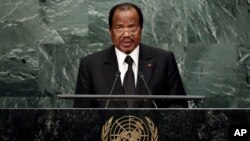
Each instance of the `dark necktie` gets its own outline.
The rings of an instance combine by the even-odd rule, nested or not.
[[[132,70],[133,59],[129,56],[127,56],[125,60],[125,61],[128,65],[128,69],[124,77],[123,86],[125,94],[129,95],[134,94],[135,94],[135,83],[133,69]],[[127,99],[128,107],[131,108],[132,106],[133,100],[129,99],[128,101]]]

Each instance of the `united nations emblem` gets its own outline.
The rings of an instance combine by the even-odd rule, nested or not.
[[[102,141],[158,141],[158,129],[150,119],[146,117],[144,121],[141,119],[137,117],[133,116],[125,116],[118,119],[113,122],[114,117],[112,117],[108,120],[106,122],[104,126],[103,124],[102,131]]]

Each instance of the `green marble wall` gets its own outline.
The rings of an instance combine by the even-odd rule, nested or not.
[[[108,32],[108,15],[109,9],[119,2],[126,2],[123,0],[0,0],[0,107],[71,107],[71,101],[56,100],[55,95],[65,93],[73,93],[74,91],[78,68],[79,58],[103,49],[111,44]],[[231,108],[250,107],[250,30],[249,26],[250,20],[250,4],[249,0],[133,0],[129,0],[141,7],[144,14],[145,20],[142,42],[149,45],[173,51],[175,55],[182,78],[188,95],[203,95],[208,97],[204,102],[204,107],[216,107]]]

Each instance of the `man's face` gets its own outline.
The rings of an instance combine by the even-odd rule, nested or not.
[[[142,30],[139,23],[139,16],[135,9],[133,8],[124,10],[117,9],[115,12],[112,21],[112,27],[110,28],[110,32],[113,43],[119,50],[123,52],[128,54],[134,50],[137,46],[140,43]]]

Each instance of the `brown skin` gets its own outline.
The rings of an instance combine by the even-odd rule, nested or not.
[[[109,29],[111,37],[112,40],[114,45],[121,51],[127,54],[128,54],[134,50],[138,45],[140,43],[141,39],[142,30],[139,23],[139,16],[137,12],[134,8],[130,8],[132,9],[122,10],[117,9],[114,14],[112,21],[112,27]],[[122,33],[118,33],[113,30],[118,28],[124,28],[126,32]],[[132,27],[140,27],[135,31],[137,32],[133,33],[128,29]]]

